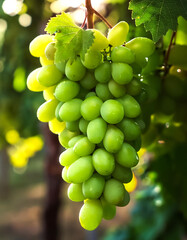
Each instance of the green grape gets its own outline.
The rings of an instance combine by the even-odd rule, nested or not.
[[[65,128],[59,135],[59,141],[62,146],[66,148],[69,148],[68,142],[69,144],[70,139],[78,135],[78,133],[76,132],[72,132]]]
[[[68,145],[71,149],[72,146],[73,148],[74,146],[78,140],[84,137],[84,135],[80,135],[76,136],[70,139],[68,143]]]
[[[123,183],[129,183],[132,179],[132,172],[130,168],[124,167],[120,165],[117,162],[115,165],[115,168],[112,174],[112,178],[113,177],[117,180]]]
[[[92,176],[94,170],[92,162],[92,157],[90,156],[85,156],[80,158],[70,165],[67,172],[67,176],[70,182],[75,183],[82,183],[88,179]]]
[[[114,97],[118,98],[124,96],[126,92],[126,87],[122,85],[119,84],[113,80],[110,80],[108,84],[108,86],[109,90]]]
[[[106,220],[110,220],[114,218],[116,214],[116,206],[108,203],[102,196],[101,201],[103,209],[103,218]]]
[[[56,50],[55,45],[55,44],[56,43],[52,42],[48,44],[45,49],[45,55],[48,60],[54,60],[54,55]]]
[[[96,96],[96,93],[94,92],[89,92],[85,97],[85,99],[93,96]]]
[[[75,82],[69,81],[69,80],[65,78],[65,79],[56,86],[55,92],[54,94],[56,98],[60,101],[65,102],[71,100],[71,99],[76,97],[78,95],[80,88],[79,84]]]
[[[76,99],[72,99],[64,103],[61,107],[59,111],[59,115],[62,120],[65,121],[69,121],[69,122],[78,120],[81,116],[81,112],[80,112],[82,101],[83,100],[79,99],[75,98]]]
[[[62,73],[57,69],[55,65],[48,65],[43,67],[42,67],[37,76],[38,82],[42,85],[48,87],[52,86],[56,84],[61,81],[62,77]]]
[[[154,42],[150,39],[143,37],[137,37],[133,39],[132,39],[128,42],[126,43],[126,47],[130,49],[135,53],[137,59],[140,56],[144,57],[148,57],[153,54],[154,50],[155,50],[155,46]]]
[[[59,115],[59,111],[61,107],[63,104],[63,102],[62,102],[58,103],[58,104],[55,110],[55,116],[58,121],[62,121],[62,120]]]
[[[91,96],[93,97],[89,97],[85,99],[82,103],[81,108],[81,114],[85,120],[89,121],[94,119],[98,117],[99,117],[100,113],[100,109],[102,104],[103,104],[102,100],[99,97],[95,96]]]
[[[99,82],[104,83],[108,82],[111,78],[111,64],[108,62],[104,62],[102,63],[95,69],[94,73],[95,79]]]
[[[124,109],[124,116],[130,118],[135,118],[139,116],[141,112],[141,109],[139,104],[133,97],[129,95],[125,95],[125,96],[119,99],[120,103],[123,105]]]
[[[125,191],[123,200],[119,203],[118,202],[117,206],[122,207],[126,206],[126,204],[127,206],[130,200],[130,196],[128,192],[127,192],[125,188],[124,187]]]
[[[138,152],[141,148],[142,144],[141,141],[142,143],[141,139],[141,135],[133,141],[129,142],[128,143]]]
[[[96,144],[100,143],[103,139],[105,135],[107,127],[107,125],[105,121],[101,118],[97,118],[89,122],[87,129],[87,134],[88,138],[91,142]]]
[[[49,65],[53,65],[54,63],[54,61],[52,60],[48,60],[45,55],[41,56],[40,56],[39,60],[42,67],[45,66]]]
[[[131,66],[125,63],[112,63],[112,76],[114,80],[115,81],[119,84],[121,84],[121,85],[129,83],[132,80],[133,76],[133,71]]]
[[[42,68],[38,68],[36,69],[30,73],[28,77],[27,78],[27,86],[29,90],[34,92],[38,92],[42,91],[46,89],[46,87],[40,84],[37,80],[37,76],[39,72],[41,69]]]
[[[101,115],[106,122],[110,124],[116,124],[120,122],[123,119],[124,115],[124,111],[123,107],[121,103],[115,100],[114,100],[111,99],[104,102],[101,107]]]
[[[94,199],[98,199],[101,195],[103,191],[105,183],[105,178],[97,173],[94,173],[89,179],[84,182],[83,181],[82,187],[82,191],[85,198]]]
[[[83,59],[83,56],[81,59],[83,65],[88,69],[95,69],[100,63],[102,59],[102,55],[101,55],[100,51],[89,49],[85,55]]]
[[[82,133],[86,134],[87,130],[87,127],[89,122],[83,118],[82,117],[79,121],[79,128]]]
[[[95,78],[94,77],[93,73],[92,73],[88,71],[84,77],[80,82],[80,85],[84,88],[90,90],[94,88],[96,86],[97,82]]]
[[[113,97],[110,91],[109,90],[108,84],[106,83],[98,83],[96,86],[95,90],[98,97],[104,101],[105,101]]]
[[[142,88],[140,80],[134,78],[130,83],[126,85],[127,93],[128,94],[133,96],[137,96],[141,92]]]
[[[49,43],[53,41],[53,36],[47,34],[43,34],[38,36],[32,40],[29,46],[29,50],[32,56],[36,57],[40,57],[40,56],[44,55],[45,49],[48,44]]]
[[[103,143],[106,150],[111,153],[115,153],[119,151],[122,146],[124,138],[124,135],[121,130],[114,126],[110,125],[109,125],[103,140]]]
[[[86,96],[89,92],[89,90],[84,88],[80,88],[79,95],[78,93],[77,98],[79,98],[83,100],[84,100]]]
[[[75,145],[74,145],[73,149],[76,154],[80,156],[84,156],[89,155],[93,152],[95,148],[95,144],[93,144],[93,143],[89,141],[87,137],[82,137],[84,138],[79,139]]]
[[[48,126],[49,124],[49,129],[52,133],[57,134],[61,133],[65,128],[65,122],[61,122],[59,121],[55,118],[53,119],[50,121],[49,120]]]
[[[62,74],[65,74],[65,70],[66,62],[63,60],[56,62],[55,63],[56,68],[62,72]]]
[[[85,31],[89,31],[91,30],[93,32],[94,36],[94,40],[90,48],[90,49],[97,50],[102,50],[107,48],[109,44],[108,40],[99,30],[95,29],[89,29]]]
[[[57,101],[59,100],[53,99],[51,100],[50,100],[44,103],[38,108],[37,113],[37,118],[42,122],[48,122],[54,118],[55,118],[55,110],[59,102]]]
[[[104,176],[106,176],[110,175],[113,171],[115,167],[115,162],[114,158],[112,154],[107,152],[105,149],[100,148],[100,149],[95,150],[95,152],[93,154],[93,164],[96,171],[100,174]]]
[[[125,141],[132,141],[139,137],[141,133],[141,130],[138,124],[132,119],[131,119],[126,118],[122,120],[118,125],[118,126],[122,131],[123,132]]]
[[[86,72],[86,70],[84,66],[83,66],[81,62],[80,57],[77,57],[73,62],[70,58],[66,64],[65,69],[65,73],[68,79],[72,80],[73,81],[77,81],[81,80],[84,76]]]
[[[125,189],[123,183],[115,179],[108,179],[110,180],[106,181],[103,193],[104,199],[109,203],[113,205],[118,205],[124,199]]]
[[[110,45],[112,45],[114,47],[118,46],[123,45],[123,44],[125,41],[129,30],[129,26],[127,22],[123,21],[122,21],[117,24],[111,29],[110,29],[107,37]]]
[[[131,145],[127,143],[123,143],[122,147],[119,152],[115,154],[115,158],[118,163],[124,167],[131,168],[137,165],[138,164],[138,160],[139,160],[138,156],[135,150]]]
[[[68,178],[67,175],[68,167],[64,167],[62,171],[62,178],[65,182],[70,183],[71,183]]]
[[[175,40],[177,45],[187,45],[187,21],[181,16],[179,16],[178,19],[178,25],[177,29],[176,40]]]
[[[111,58],[112,62],[119,62],[123,63],[132,64],[135,60],[135,55],[132,50],[126,47],[122,46],[120,46],[113,48],[113,49],[111,53]]]
[[[82,192],[82,184],[71,183],[68,188],[67,194],[69,199],[75,202],[80,202],[84,200],[85,198]]]
[[[78,121],[68,122],[67,123],[67,120],[65,124],[67,129],[73,132],[79,131],[79,121],[77,120]]]
[[[103,215],[103,209],[100,200],[93,200],[87,199],[89,200],[86,200],[80,211],[79,215],[79,219],[81,226],[85,229],[89,231],[93,231],[94,230],[98,227],[101,222]]]
[[[46,101],[50,100],[55,98],[54,93],[56,86],[56,85],[49,87],[44,90],[43,92],[43,96]]]
[[[69,166],[78,159],[79,159],[79,156],[74,152],[72,147],[70,148],[69,148],[62,152],[59,157],[59,161],[62,166]]]

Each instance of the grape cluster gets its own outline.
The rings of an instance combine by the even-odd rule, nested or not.
[[[109,220],[115,216],[116,206],[124,206],[128,204],[130,199],[129,194],[126,190],[124,184],[130,182],[132,178],[132,168],[137,165],[139,159],[137,153],[140,148],[140,136],[143,123],[141,119],[141,108],[137,98],[142,92],[141,82],[138,75],[139,71],[146,65],[146,58],[150,56],[154,51],[154,44],[150,39],[138,37],[124,44],[129,28],[128,24],[122,20],[109,31],[107,38],[97,30],[92,29],[95,38],[93,43],[84,56],[80,54],[75,59],[63,60],[57,63],[54,60],[56,42],[51,35],[40,35],[33,40],[30,45],[30,51],[33,56],[39,57],[42,67],[35,70],[28,76],[27,85],[31,91],[43,91],[43,95],[46,102],[41,105],[37,112],[38,119],[43,122],[49,122],[49,127],[52,132],[58,134],[60,143],[66,150],[62,152],[59,158],[60,164],[64,167],[62,173],[62,178],[68,183],[70,183],[68,190],[68,197],[74,202],[85,201],[80,211],[79,218],[82,227],[88,230],[93,230],[97,228],[103,218]]]

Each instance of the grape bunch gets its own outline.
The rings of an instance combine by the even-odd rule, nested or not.
[[[98,227],[103,217],[108,220],[114,218],[116,211],[116,207],[126,206],[130,199],[129,194],[126,190],[124,184],[130,182],[132,178],[132,168],[136,166],[139,160],[137,152],[140,148],[141,144],[141,131],[144,126],[141,116],[142,111],[139,103],[138,98],[142,90],[140,78],[138,74],[147,62],[147,58],[153,53],[155,48],[154,43],[150,39],[139,37],[133,39],[125,43],[126,37],[129,30],[129,26],[126,22],[122,21],[110,29],[107,37],[95,29],[91,29],[94,36],[94,40],[92,44],[84,55],[80,53],[73,59],[64,60],[55,62],[55,55],[58,45],[53,35],[44,34],[37,37],[30,43],[30,53],[35,57],[39,57],[42,67],[35,70],[28,75],[27,85],[30,90],[38,92],[43,91],[43,96],[46,101],[38,108],[37,115],[38,119],[42,122],[48,122],[50,130],[59,136],[59,142],[66,150],[62,152],[59,158],[60,164],[63,166],[62,177],[66,182],[70,184],[67,192],[69,199],[76,202],[85,201],[80,211],[79,218],[81,226],[86,229],[91,231]]]

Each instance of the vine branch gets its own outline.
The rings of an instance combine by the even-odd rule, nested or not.
[[[92,28],[94,27],[93,16],[95,14],[110,28],[112,28],[112,26],[107,20],[107,19],[98,12],[92,7],[91,0],[85,0],[85,4],[87,11],[86,15],[87,23],[87,28]]]

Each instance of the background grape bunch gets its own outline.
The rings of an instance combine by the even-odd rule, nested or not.
[[[155,49],[154,43],[149,38],[137,37],[125,43],[129,28],[128,24],[122,21],[109,30],[107,38],[100,32],[94,29],[81,31],[93,33],[93,41],[87,49],[77,54],[77,49],[69,49],[76,54],[74,58],[60,59],[58,49],[61,42],[54,35],[46,34],[37,36],[30,44],[30,52],[35,57],[39,57],[42,66],[29,74],[27,81],[27,86],[32,91],[38,92],[43,91],[45,102],[38,108],[37,117],[42,122],[48,122],[50,130],[59,136],[60,143],[66,150],[62,152],[59,158],[60,163],[63,167],[62,177],[69,185],[67,196],[74,202],[85,201],[80,211],[79,218],[82,227],[88,230],[93,230],[98,227],[103,218],[109,220],[115,216],[116,206],[126,206],[129,202],[130,198],[124,184],[130,182],[132,178],[132,168],[136,166],[139,160],[137,152],[141,146],[141,132],[145,130],[146,125],[142,115],[141,105],[146,102],[144,95],[149,93],[148,83],[142,81],[140,73],[147,63],[147,58],[151,56]],[[150,96],[158,97],[151,92]],[[57,30],[57,34],[62,33]]]

